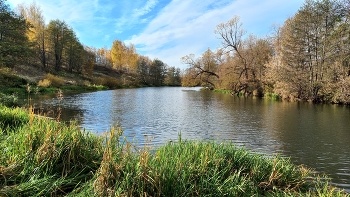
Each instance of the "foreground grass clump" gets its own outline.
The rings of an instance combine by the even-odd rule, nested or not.
[[[24,125],[29,121],[29,116],[27,112],[19,108],[12,109],[4,106],[0,103],[0,131],[5,131],[15,129]]]
[[[102,157],[103,149],[101,139],[91,134],[80,131],[78,126],[73,123],[69,126],[55,122],[46,118],[39,118],[30,113],[28,122],[23,126],[16,129],[2,128],[0,139],[0,196],[62,196],[72,191],[80,185],[85,182],[92,179],[95,171],[99,168]],[[4,113],[2,108],[0,114]]]
[[[155,152],[151,154],[148,148],[141,149],[138,154],[132,153],[130,144],[117,148],[111,144],[120,144],[112,132],[101,165],[93,181],[89,183],[81,194],[84,196],[93,194],[99,196],[214,196],[346,196],[348,195],[329,186],[327,182],[322,182],[318,179],[311,178],[314,174],[304,167],[291,164],[289,160],[278,157],[270,158],[263,155],[253,154],[244,149],[238,148],[231,144],[220,144],[204,142],[182,141],[175,143],[169,143],[161,147]]]
[[[111,129],[107,137],[97,136],[81,130],[74,122],[68,125],[43,118],[36,117],[31,111],[27,120],[21,127],[2,127],[0,134],[0,196],[346,196],[346,194],[331,187],[327,183],[315,178],[313,173],[304,167],[291,164],[289,160],[278,157],[269,158],[263,155],[254,154],[230,144],[221,144],[206,142],[183,141],[179,137],[179,142],[166,144],[154,151],[147,147],[137,148],[122,138],[122,129]],[[21,110],[1,107],[0,115],[5,110]]]

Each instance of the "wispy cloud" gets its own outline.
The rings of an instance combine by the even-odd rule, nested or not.
[[[120,31],[122,30],[120,29],[128,29],[132,28],[136,25],[147,23],[149,19],[149,17],[145,17],[145,14],[146,15],[153,11],[154,7],[158,4],[158,0],[149,0],[145,2],[144,0],[134,0],[131,4],[129,0],[123,0],[125,1],[121,3],[123,6],[121,13],[122,11],[122,13],[120,17],[115,19],[116,23],[115,27]]]
[[[184,67],[180,62],[180,58],[190,53],[194,53],[198,56],[202,53],[209,47],[214,50],[221,45],[214,32],[217,24],[227,21],[235,15],[239,15],[248,32],[262,36],[270,33],[270,26],[274,23],[280,23],[295,12],[302,3],[302,0],[295,1],[281,0],[280,1],[270,0],[260,1],[262,0],[238,0],[234,1],[222,0],[213,1],[209,0],[204,0],[199,3],[195,0],[189,0],[185,1],[177,0],[173,0],[150,22],[143,32],[134,35],[126,42],[135,44],[138,51],[153,58],[157,57],[162,60],[169,60],[168,64],[172,66],[177,66]]]
[[[139,17],[147,14],[155,7],[158,2],[158,0],[148,0],[145,5],[141,8],[136,8],[133,10],[134,14],[134,18],[138,18]]]
[[[304,0],[217,0],[178,0],[102,0],[34,0],[42,9],[47,22],[53,19],[65,20],[74,30],[82,42],[87,45],[99,47],[108,46],[110,47],[114,39],[119,39],[127,43],[131,43],[135,44],[138,52],[153,58],[158,58],[171,66],[186,67],[180,63],[180,58],[193,52],[197,57],[209,47],[214,50],[220,46],[220,41],[214,33],[217,24],[227,21],[235,15],[240,16],[244,27],[247,30],[248,34],[252,33],[259,36],[263,36],[271,32],[270,26],[276,23],[281,25],[285,19],[293,15],[302,4]],[[28,3],[29,0],[7,0],[11,4],[16,5],[24,1]]]
[[[96,40],[97,35],[101,40],[105,40],[110,37],[106,36],[111,32],[106,32],[106,26],[110,27],[114,20],[110,15],[111,12],[115,5],[113,0],[108,0],[101,2],[101,0],[49,0],[51,1],[43,0],[35,0],[36,4],[39,5],[45,18],[46,24],[53,20],[57,19],[65,21],[68,25],[72,27],[78,36],[80,38],[84,38],[81,40]],[[23,2],[28,5],[32,3],[26,0],[7,0],[14,6],[23,3]]]

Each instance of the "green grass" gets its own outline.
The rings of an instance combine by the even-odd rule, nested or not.
[[[95,135],[80,129],[74,121],[68,125],[44,118],[35,116],[31,110],[11,109],[0,105],[0,116],[6,119],[1,118],[0,147],[0,196],[349,196],[320,179],[311,171],[302,166],[296,166],[287,159],[276,156],[272,157],[253,153],[229,143],[218,144],[213,142],[185,141],[179,137],[179,142],[165,144],[153,151],[149,146],[138,148],[131,143],[126,141],[121,128],[112,128],[105,137]]]
[[[281,96],[277,95],[279,94],[271,93],[267,93],[263,96],[266,98],[273,100],[281,100]]]
[[[29,121],[29,117],[28,112],[25,111],[19,108],[12,109],[4,106],[0,103],[0,128],[2,132],[3,132],[16,129],[23,126]]]
[[[19,104],[18,100],[18,96],[17,95],[13,93],[14,94],[4,94],[0,92],[0,104],[2,104],[6,106],[13,107],[18,106]]]
[[[95,171],[99,168],[103,152],[102,139],[88,132],[80,131],[79,127],[74,123],[67,125],[52,121],[46,118],[38,118],[31,112],[26,120],[26,124],[16,129],[2,129],[2,133],[0,147],[0,196],[55,196],[63,195],[72,191],[80,185],[93,178]]]
[[[220,89],[215,89],[212,91],[225,94],[232,94],[232,90]]]

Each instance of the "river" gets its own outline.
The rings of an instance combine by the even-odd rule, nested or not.
[[[124,134],[129,140],[141,145],[151,140],[151,145],[156,147],[170,140],[175,142],[181,132],[182,139],[208,140],[214,140],[218,142],[230,142],[256,152],[272,155],[277,154],[290,158],[292,162],[298,165],[303,164],[319,173],[327,174],[331,178],[334,185],[350,192],[350,106],[344,106],[317,104],[298,102],[275,101],[267,99],[238,97],[195,88],[177,87],[160,87],[154,88],[125,89],[102,91],[69,95],[64,95],[63,100],[41,96],[33,98],[35,107],[44,109],[48,116],[55,117],[59,116],[61,121],[76,119],[82,127],[99,135],[109,130],[111,126],[121,125],[124,130]]]

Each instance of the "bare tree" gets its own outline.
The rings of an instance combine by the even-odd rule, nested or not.
[[[246,79],[248,79],[248,72],[247,61],[245,57],[244,57],[242,53],[243,45],[243,37],[246,33],[247,32],[243,29],[243,25],[240,21],[240,17],[239,16],[235,16],[227,22],[218,24],[215,31],[214,32],[219,35],[220,39],[222,39],[222,47],[230,52],[232,52],[238,56],[240,61],[244,67],[244,68],[241,73],[242,76],[244,74]]]
[[[209,85],[211,89],[215,87],[215,85],[213,77],[217,79],[220,77],[217,73],[217,68],[220,62],[221,51],[220,50],[215,53],[209,49],[203,53],[201,57],[196,59],[194,54],[187,55],[181,58],[182,63],[188,65],[195,71],[190,73],[196,73],[193,75],[194,79],[198,77],[199,77],[201,82],[205,85]]]
[[[228,58],[227,60],[232,62],[224,65],[228,73],[233,73],[239,77],[233,75],[231,82],[223,82],[226,84],[231,84],[233,92],[242,92],[250,94],[257,89],[261,89],[261,84],[262,78],[264,74],[264,65],[268,60],[272,52],[272,48],[268,40],[264,39],[259,39],[252,35],[248,36],[248,38],[244,39],[243,38],[246,33],[242,26],[243,26],[238,16],[236,16],[227,22],[219,24],[216,28],[215,33],[219,35],[219,39],[221,39],[223,48],[232,58]]]

